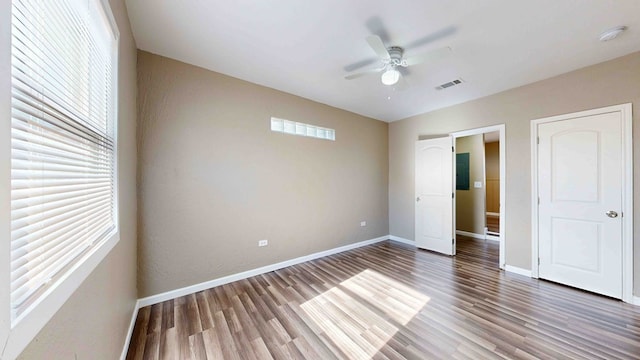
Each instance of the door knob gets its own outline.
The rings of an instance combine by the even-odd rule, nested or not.
[[[606,212],[606,215],[611,218],[616,218],[618,215],[619,214],[615,211],[611,210]]]
[[[416,200],[418,202],[421,200],[420,197],[417,197]]]

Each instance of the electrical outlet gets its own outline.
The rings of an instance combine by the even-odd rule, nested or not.
[[[258,242],[258,246],[260,247],[267,246],[268,244],[268,240],[264,239],[266,240],[259,240]]]
[[[365,222],[367,221],[361,221],[360,224],[361,227],[365,227],[367,223]]]

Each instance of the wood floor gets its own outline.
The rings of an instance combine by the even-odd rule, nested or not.
[[[500,217],[498,216],[486,214],[486,225],[488,229],[488,231],[492,233],[499,234],[500,221]]]
[[[495,243],[458,237],[458,254],[454,257],[443,256],[388,241],[308,262],[140,309],[136,322],[127,359],[449,359],[535,358],[550,359],[640,359],[640,307],[551,283],[502,272],[497,269],[498,248]]]

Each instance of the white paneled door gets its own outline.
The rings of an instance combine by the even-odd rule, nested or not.
[[[620,112],[610,112],[538,124],[538,193],[539,197],[538,222],[539,277],[616,298],[622,298],[623,244],[622,236],[623,152],[623,120]]]
[[[453,137],[444,137],[433,139],[417,141],[416,146],[415,213],[415,239],[417,247],[450,255],[454,255],[453,232]]]

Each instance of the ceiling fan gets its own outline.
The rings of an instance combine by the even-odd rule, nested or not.
[[[350,80],[362,77],[371,74],[382,73],[381,78],[382,83],[389,86],[394,85],[402,79],[402,73],[398,70],[411,66],[438,59],[445,56],[451,52],[451,47],[445,47],[427,52],[419,55],[404,58],[404,48],[397,46],[385,46],[381,38],[377,35],[371,35],[366,38],[368,45],[373,49],[380,59],[380,65],[379,67],[354,73],[345,76],[345,79]]]

